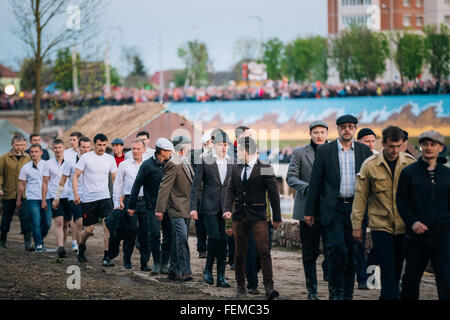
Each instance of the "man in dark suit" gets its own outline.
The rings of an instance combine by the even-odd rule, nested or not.
[[[345,115],[338,118],[336,122],[339,136],[337,140],[320,146],[317,150],[307,194],[305,210],[305,222],[311,226],[318,220],[325,229],[327,247],[329,275],[328,280],[330,291],[330,299],[337,300],[352,300],[355,277],[356,263],[354,241],[352,235],[352,227],[350,217],[355,189],[355,181],[356,175],[359,171],[364,160],[373,154],[368,146],[353,141],[358,121],[353,115]]]
[[[287,184],[296,190],[295,200],[294,205],[293,218],[300,221],[300,238],[302,246],[302,257],[308,294],[308,300],[318,300],[317,291],[316,261],[320,252],[320,239],[322,235],[323,250],[325,258],[322,265],[324,275],[324,279],[327,279],[327,269],[326,248],[323,229],[319,223],[315,223],[312,227],[305,223],[304,218],[304,212],[307,192],[316,151],[319,146],[327,142],[328,130],[327,124],[321,120],[316,120],[309,125],[310,129],[311,143],[305,146],[295,149],[289,165],[287,176]]]
[[[222,210],[224,197],[224,189],[231,174],[232,162],[230,158],[227,154],[227,149],[230,142],[228,136],[224,131],[215,136],[214,143],[214,152],[201,158],[201,162],[197,167],[192,186],[190,202],[190,217],[196,221],[199,217],[199,212],[202,217],[208,238],[207,258],[204,272],[204,279],[209,285],[214,283],[212,272],[214,261],[217,257],[217,287],[231,287],[225,278],[225,274],[227,246],[225,230],[225,221],[222,216],[223,214]]]
[[[280,198],[274,171],[271,165],[261,162],[257,157],[256,143],[251,137],[243,137],[238,142],[238,158],[241,163],[233,165],[231,176],[226,189],[223,207],[224,217],[228,220],[231,216],[233,220],[233,233],[235,237],[235,273],[238,295],[246,294],[245,279],[245,269],[249,230],[253,232],[262,267],[263,279],[267,299],[273,299],[279,296],[273,285],[272,263],[269,244],[269,236],[266,212],[266,193],[268,195],[273,213],[273,226],[276,230],[281,224]],[[234,200],[235,206],[233,214],[231,212]]]

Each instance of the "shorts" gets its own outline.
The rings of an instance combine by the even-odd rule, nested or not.
[[[49,199],[50,203],[47,202],[52,211],[52,217],[54,218],[62,216],[64,217],[64,221],[70,221],[71,219],[71,213],[68,200],[67,198],[60,198],[59,201],[59,205],[57,210],[55,210],[51,207],[54,199],[53,198]]]
[[[82,203],[83,215],[83,226],[90,226],[98,223],[105,218],[112,212],[113,208],[113,204],[112,199],[109,198],[86,203]]]
[[[82,205],[80,204],[75,204],[73,200],[70,200],[69,203],[70,212],[74,222],[80,218],[83,218],[83,214]]]

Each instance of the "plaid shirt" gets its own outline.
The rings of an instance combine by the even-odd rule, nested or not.
[[[347,151],[344,150],[338,138],[337,140],[339,160],[340,174],[341,181],[340,184],[340,192],[339,197],[353,197],[355,190],[355,177],[356,179],[355,170],[355,161],[354,142],[352,141],[351,148]]]

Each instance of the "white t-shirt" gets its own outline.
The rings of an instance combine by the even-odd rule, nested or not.
[[[47,194],[45,199],[51,199],[55,197],[62,175],[63,166],[66,161],[64,159],[61,164],[54,158],[49,159],[51,160],[46,161],[45,167],[43,171],[43,177],[49,177]],[[66,181],[63,191],[60,196],[60,199],[67,198],[68,196],[68,185]]]
[[[67,182],[66,183],[68,190],[67,197],[69,201],[73,201],[74,199],[73,187],[72,182],[73,176],[75,172],[76,166],[76,158],[73,160],[65,161],[63,165],[62,173],[64,176],[68,176]],[[83,176],[82,174],[79,178],[78,189],[78,193],[80,196],[81,201],[83,201],[83,193],[82,182]]]
[[[90,152],[83,154],[75,167],[83,172],[83,180],[78,183],[82,185],[84,196],[83,202],[87,203],[105,199],[110,199],[111,197],[109,190],[109,174],[117,172],[117,166],[114,157],[106,153],[101,156],[97,155],[94,151],[90,151]]]
[[[32,161],[25,164],[22,168],[19,175],[19,180],[26,181],[26,191],[25,193],[27,200],[42,200],[42,176],[45,166],[46,160],[40,160],[36,167]]]

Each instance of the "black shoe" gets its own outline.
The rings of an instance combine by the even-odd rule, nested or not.
[[[123,265],[125,269],[132,269],[132,264],[130,263],[124,263]]]
[[[35,249],[32,243],[31,238],[31,233],[26,233],[25,232],[24,237],[25,250],[31,252],[35,250]]]
[[[141,266],[140,269],[142,271],[147,272],[151,271],[151,270],[146,264],[145,266]]]
[[[112,263],[109,257],[104,257],[104,258],[102,262],[102,266],[114,266],[114,265],[113,261]]]
[[[65,247],[59,247],[57,250],[58,257],[61,258],[67,258],[66,252],[64,248]]]
[[[247,293],[247,291],[244,285],[240,286],[238,286],[237,289],[237,294],[238,296],[242,295],[246,295]]]
[[[266,290],[266,299],[268,300],[272,300],[277,297],[279,297],[279,292],[273,288],[270,288]]]
[[[249,288],[248,291],[249,294],[251,294],[255,295],[260,293],[260,291],[256,288]]]
[[[0,247],[7,248],[6,241],[7,240],[0,240]]]
[[[199,254],[199,258],[207,258],[207,252],[205,251],[200,251]]]
[[[203,273],[204,277],[204,281],[210,285],[213,285],[214,281],[214,279],[212,273],[212,272],[204,270]]]
[[[154,275],[160,274],[161,270],[161,265],[158,263],[154,263],[154,264],[151,270],[151,274]]]
[[[368,288],[366,283],[364,282],[360,283],[358,285],[358,290],[369,290],[369,288]]]
[[[230,267],[231,270],[235,270],[235,265],[233,264],[231,264]]]
[[[230,287],[230,285],[226,280],[225,276],[224,275],[220,275],[217,277],[217,281],[216,285],[217,287],[228,288]]]
[[[178,280],[177,277],[177,275],[175,273],[171,272],[170,271],[167,275],[167,278],[171,280],[175,280],[174,281]]]
[[[77,261],[80,263],[84,263],[88,261],[87,257],[83,254],[78,253],[77,257]]]

